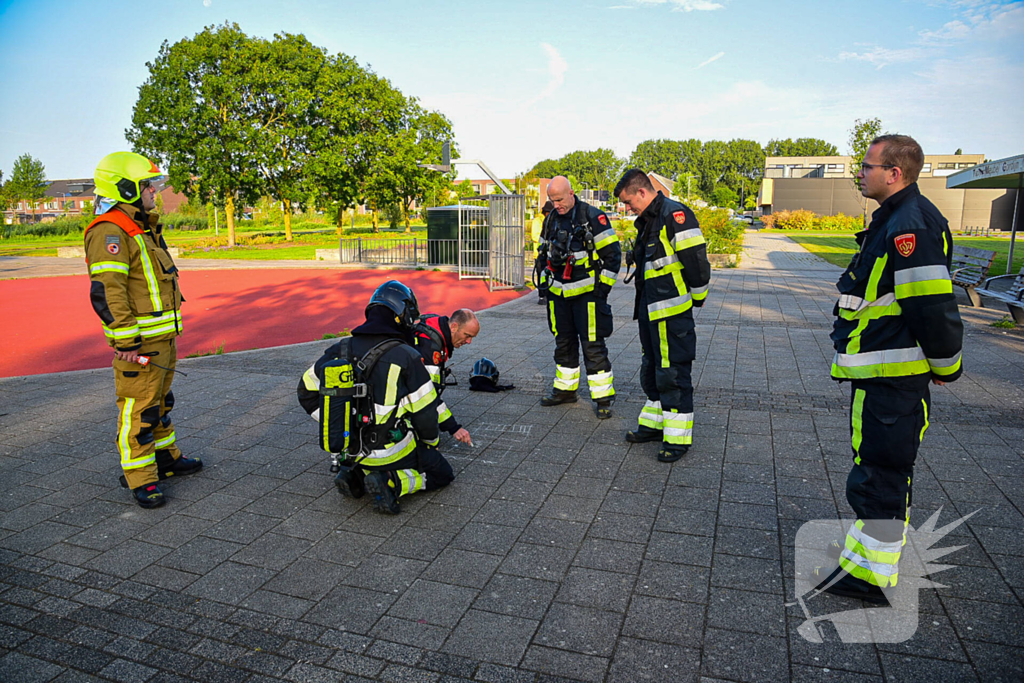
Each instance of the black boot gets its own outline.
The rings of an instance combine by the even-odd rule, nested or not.
[[[578,398],[575,391],[566,391],[553,389],[549,395],[542,398],[540,402],[541,406],[548,407],[557,405],[577,402]]]
[[[612,418],[611,401],[606,400],[596,401],[595,408],[595,413],[598,419],[607,419]]]
[[[625,441],[632,443],[640,443],[662,441],[663,437],[663,433],[659,430],[655,430],[645,427],[639,427],[637,430],[627,431],[625,435]]]
[[[670,449],[668,448],[664,448],[658,453],[657,458],[660,462],[671,463],[680,460],[688,451],[690,447],[689,445],[683,445],[681,446],[674,446]]]
[[[166,499],[156,483],[149,483],[134,489],[132,491],[138,505],[143,508],[150,509],[165,505]]]
[[[400,506],[396,492],[389,484],[389,474],[381,471],[372,471],[364,477],[364,488],[375,498],[373,503],[375,510],[382,513],[396,515],[400,513]]]
[[[158,475],[161,480],[174,476],[183,476],[199,471],[204,466],[200,458],[189,458],[182,456],[175,460],[168,449],[158,449],[155,453],[159,473]]]
[[[362,497],[366,491],[364,484],[364,474],[362,470],[358,468],[342,464],[340,469],[334,480],[336,486],[342,496],[349,497],[357,499]]]
[[[829,593],[845,597],[857,598],[875,604],[890,604],[881,588],[847,573],[840,579],[823,590]],[[820,590],[825,586],[837,575],[846,571],[839,566],[826,574],[827,570],[821,567],[816,567],[811,574],[811,581],[818,581],[816,589]]]

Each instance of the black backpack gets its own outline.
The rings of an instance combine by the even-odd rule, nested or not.
[[[315,364],[315,372],[319,381],[319,444],[322,449],[331,453],[357,455],[382,447],[390,441],[400,440],[403,435],[396,424],[397,418],[393,415],[388,423],[377,426],[371,378],[374,368],[381,357],[391,349],[403,343],[397,340],[387,340],[379,343],[357,360],[353,355],[351,347],[352,337],[339,340],[337,356]]]

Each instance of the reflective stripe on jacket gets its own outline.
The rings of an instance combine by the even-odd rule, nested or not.
[[[594,260],[579,237],[572,237],[568,248],[573,260],[569,272],[569,277],[565,277],[566,264],[552,264],[551,269],[553,277],[549,291],[551,295],[569,298],[593,292],[599,283],[609,289],[615,284],[621,266],[622,254],[618,236],[604,212],[576,197],[572,211],[563,217],[553,210],[545,221],[540,240],[541,245],[550,244],[559,227],[567,229],[571,226],[589,225],[594,242]],[[600,261],[600,272],[596,269]]]
[[[707,257],[706,243],[695,215],[687,206],[665,197],[660,191],[657,196],[636,220],[637,238],[635,249],[637,267],[643,273],[636,278],[637,297],[634,318],[638,317],[640,301],[645,300],[649,319],[655,321],[683,314],[694,306],[701,307],[706,298],[710,279],[710,264]]]
[[[171,338],[182,332],[180,309],[182,298],[177,282],[178,271],[167,251],[155,214],[150,214],[148,226],[139,221],[139,212],[135,207],[122,203],[97,218],[86,228],[84,239],[87,266],[90,279],[90,297],[93,308],[99,317],[110,347],[125,350],[138,349],[143,342]]]
[[[834,310],[837,317],[831,335],[836,351],[831,370],[832,378],[839,380],[926,376],[945,381],[957,380],[962,371],[961,356],[963,329],[950,278],[952,239],[946,220],[931,202],[921,195],[915,183],[890,197],[876,210],[870,228],[856,235],[860,249],[836,285],[840,295]]]

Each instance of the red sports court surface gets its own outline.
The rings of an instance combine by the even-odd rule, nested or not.
[[[480,310],[520,297],[521,293],[510,291],[489,292],[483,280],[459,280],[455,273],[424,271],[399,271],[284,269],[182,271],[180,285],[187,302],[183,303],[184,334],[178,338],[180,359],[192,353],[213,351],[223,344],[224,352],[284,345],[321,339],[325,333],[337,333],[362,323],[364,306],[377,286],[390,279],[398,279],[415,291],[421,311],[447,315],[460,306]],[[6,377],[108,367],[113,356],[89,300],[89,279],[85,275],[0,281],[0,318],[4,323],[4,347],[0,357],[0,377]]]

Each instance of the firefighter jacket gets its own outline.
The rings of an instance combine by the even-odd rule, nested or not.
[[[442,395],[445,384],[446,365],[454,350],[448,316],[428,315],[421,316],[421,322],[431,329],[426,333],[419,333],[416,337],[416,347],[432,380],[437,396],[436,408],[438,415],[440,429],[450,434],[457,432],[461,427],[443,400]]]
[[[916,182],[893,195],[874,212],[870,228],[856,235],[859,250],[837,284],[840,296],[834,310],[837,318],[831,335],[836,351],[830,375],[837,380],[868,380],[878,378],[921,377],[952,381],[960,377],[963,328],[950,278],[952,239],[946,220],[931,202],[921,195]]]
[[[574,196],[574,208],[564,216],[553,211],[545,218],[540,240],[541,252],[546,254],[550,285],[549,294],[566,298],[575,297],[596,291],[605,297],[615,283],[622,261],[621,247],[618,237],[604,212]]]
[[[388,350],[374,366],[371,376],[365,379],[373,398],[374,428],[388,433],[383,446],[371,451],[360,462],[367,467],[387,467],[414,453],[419,445],[436,446],[439,440],[435,389],[421,357],[412,346],[404,343]],[[318,419],[318,396],[320,384],[315,370],[327,361],[337,359],[340,351],[340,342],[328,348],[320,359],[304,373],[299,385],[299,402],[311,416]],[[351,345],[352,355],[357,361],[376,345],[390,338],[402,339],[401,335],[381,334],[357,335],[354,330]]]
[[[96,218],[86,229],[84,236],[86,261],[91,282],[90,297],[93,308],[99,317],[110,346],[123,351],[137,350],[147,341],[170,339],[180,334],[182,330],[180,307],[183,300],[178,284],[178,271],[170,256],[155,214],[149,214],[147,223],[142,223],[142,212],[129,204],[119,203],[109,211]]]
[[[636,292],[634,319],[639,318],[640,306],[645,305],[650,321],[662,320],[686,313],[694,306],[701,307],[707,295],[711,272],[706,250],[706,243],[695,215],[687,206],[665,197],[660,191],[635,222],[637,233],[634,255],[638,275],[635,279]]]

